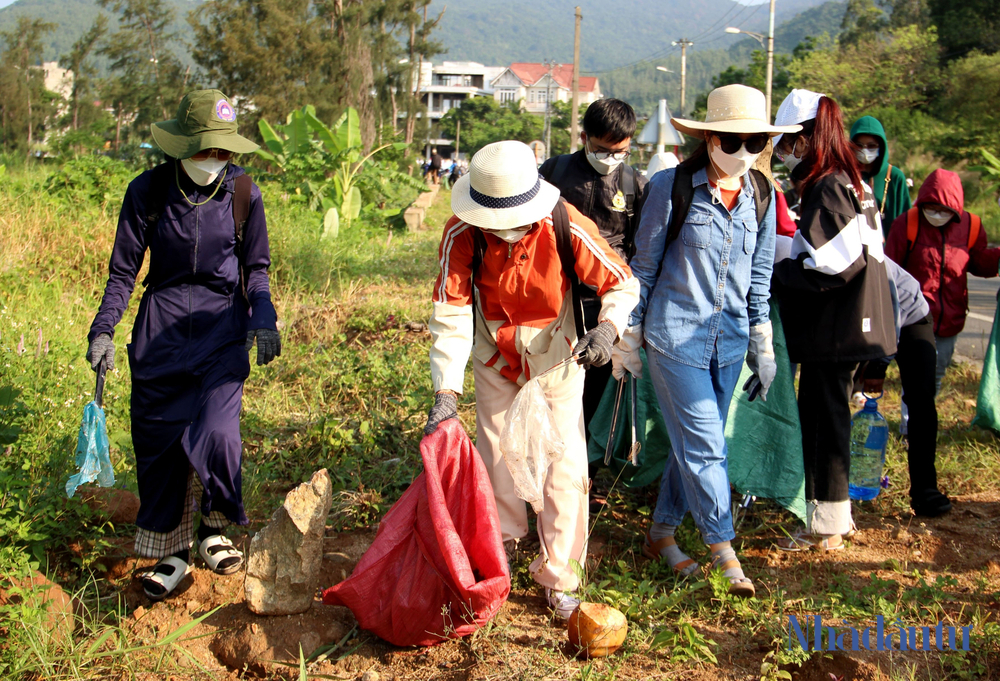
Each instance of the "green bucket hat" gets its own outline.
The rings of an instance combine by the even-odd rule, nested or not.
[[[198,90],[186,94],[181,101],[174,119],[152,124],[151,130],[154,141],[167,155],[179,159],[185,159],[205,149],[216,148],[236,153],[251,153],[260,146],[238,134],[235,109],[227,96],[218,90]]]

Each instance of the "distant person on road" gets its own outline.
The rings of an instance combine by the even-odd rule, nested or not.
[[[964,192],[959,175],[948,170],[937,169],[930,174],[921,186],[915,206],[897,218],[890,231],[885,253],[919,281],[933,316],[937,359],[935,394],[940,392],[942,380],[951,362],[959,332],[963,330],[968,310],[967,274],[983,277],[997,277],[1000,260],[1000,248],[988,248],[986,236],[979,217],[964,210]]]
[[[507,141],[486,145],[473,157],[469,174],[459,179],[452,191],[453,216],[444,228],[440,249],[441,270],[434,287],[430,365],[435,398],[424,432],[429,436],[444,419],[457,418],[457,395],[462,393],[466,367],[471,353],[475,385],[477,447],[491,479],[508,557],[529,530],[526,502],[516,495],[513,477],[501,452],[499,442],[506,415],[523,384],[577,354],[579,360],[539,379],[566,450],[562,458],[550,466],[544,485],[545,506],[535,519],[542,552],[529,567],[533,579],[545,588],[547,600],[557,618],[566,620],[577,606],[578,566],[586,565],[588,533],[588,474],[582,410],[585,366],[606,364],[638,298],[639,284],[623,260],[600,235],[595,224],[559,197],[559,190],[539,177],[533,151],[521,142]],[[559,243],[572,250],[574,274],[601,297],[598,323],[578,339],[567,271],[559,253]]]
[[[854,123],[850,132],[851,140],[858,147],[856,153],[863,180],[871,186],[881,218],[883,230],[886,236],[896,218],[910,209],[911,205],[908,183],[903,171],[889,162],[889,153],[886,135],[882,124],[873,116],[864,116]]]
[[[432,148],[429,163],[429,175],[432,184],[439,184],[440,177],[443,161],[436,148]]]
[[[633,108],[624,101],[608,98],[598,100],[587,107],[580,136],[582,148],[575,153],[549,158],[539,169],[539,174],[558,188],[563,198],[596,224],[602,237],[627,261],[633,249],[635,231],[640,219],[647,180],[628,164],[631,141],[636,129],[636,117]],[[591,421],[595,415],[611,375],[611,364],[587,369],[583,396],[585,431],[589,439]],[[602,303],[596,293],[584,291],[580,298],[584,313],[584,328],[596,328]]]
[[[147,251],[149,268],[127,351],[131,375],[131,428],[140,503],[135,544],[137,555],[160,560],[153,568],[139,575],[146,595],[154,601],[168,596],[190,570],[190,551],[196,534],[200,558],[216,574],[231,574],[243,567],[243,555],[223,533],[227,524],[248,525],[242,498],[240,416],[244,383],[250,372],[248,352],[257,340],[257,365],[267,364],[280,354],[281,344],[269,288],[269,240],[260,190],[232,160],[236,154],[253,152],[259,146],[237,133],[236,113],[229,99],[216,89],[189,92],[181,101],[175,119],[152,124],[152,137],[166,155],[166,162],[134,178],[125,194],[110,262],[110,274],[101,304],[89,332],[87,358],[96,372],[102,364],[114,370],[114,329],[125,312]],[[201,512],[200,526],[194,527],[195,511]]]
[[[776,125],[802,125],[801,132],[781,135],[775,149],[800,193],[798,230],[791,241],[789,256],[775,263],[771,289],[778,300],[790,359],[800,365],[798,402],[803,446],[807,513],[805,529],[777,542],[780,549],[790,551],[843,549],[843,536],[853,529],[849,489],[851,414],[850,397],[858,362],[883,358],[896,353],[896,338],[880,220],[872,191],[862,180],[854,148],[845,134],[841,110],[834,100],[819,93],[795,89],[784,99],[777,113]]]

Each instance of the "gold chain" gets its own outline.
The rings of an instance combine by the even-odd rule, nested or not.
[[[175,161],[175,178],[177,187],[187,203],[193,207],[197,207],[205,204],[212,200],[218,191],[225,179],[227,174],[229,165],[227,165],[222,175],[219,179],[215,189],[204,201],[197,203],[191,201],[182,188],[179,181],[179,171],[180,161]]]

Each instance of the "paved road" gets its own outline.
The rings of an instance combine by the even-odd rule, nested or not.
[[[956,348],[955,354],[973,361],[981,366],[992,329],[994,315],[997,308],[997,292],[1000,287],[1000,278],[985,279],[969,275],[968,279],[969,295],[969,314],[963,331],[960,335]]]

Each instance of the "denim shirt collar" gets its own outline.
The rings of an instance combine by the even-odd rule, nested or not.
[[[696,188],[702,185],[708,186],[709,182],[707,174],[707,167],[697,170],[692,176],[692,186]],[[742,189],[741,194],[752,199],[754,195],[753,183],[749,179],[749,173],[743,177],[746,179],[742,183]]]

